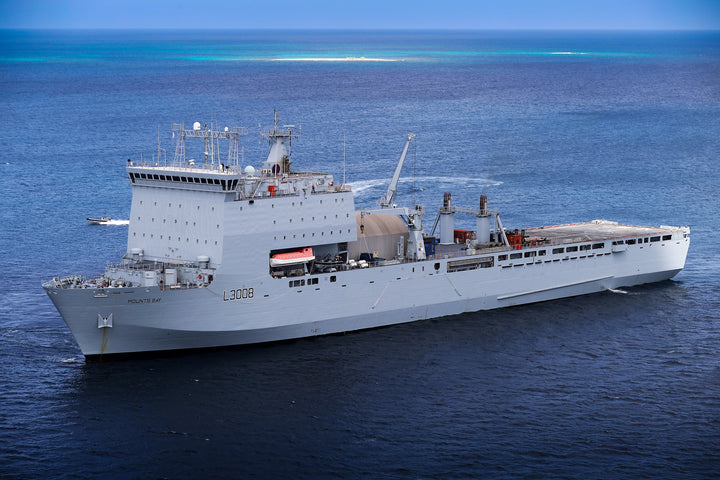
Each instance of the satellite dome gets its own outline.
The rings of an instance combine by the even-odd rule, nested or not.
[[[193,130],[197,131],[201,130],[201,123],[199,122],[194,122],[193,126]]]
[[[245,167],[244,172],[246,174],[250,176],[253,176],[255,173],[255,169],[253,166],[249,165]]]

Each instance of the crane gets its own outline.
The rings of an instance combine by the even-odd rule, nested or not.
[[[400,157],[387,191],[377,202],[382,208],[393,207],[395,206],[395,200],[397,192],[397,188],[400,174],[410,143],[415,136],[413,133],[407,133],[407,140]]]

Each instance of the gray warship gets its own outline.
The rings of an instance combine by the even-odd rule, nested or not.
[[[276,113],[274,127],[263,134],[269,143],[269,155],[259,168],[240,165],[239,139],[247,130],[237,127],[215,130],[197,122],[190,128],[173,123],[177,143],[173,161],[160,162],[160,148],[154,162],[128,160],[126,171],[133,192],[126,253],[118,264],[109,266],[96,279],[73,275],[55,277],[42,284],[88,360],[128,354],[223,347],[331,334],[574,296],[669,279],[684,267],[690,241],[690,227],[625,225],[605,220],[511,230],[504,229],[499,213],[488,208],[487,198],[480,195],[477,208],[457,207],[447,192],[428,232],[424,228],[425,209],[419,205],[408,207],[396,205],[398,181],[413,135],[409,133],[387,190],[375,208],[356,210],[351,187],[327,174],[293,171],[290,160],[292,141],[298,137],[294,127],[279,126]],[[186,140],[204,141],[203,161],[186,158]],[[475,230],[455,229],[456,215],[474,216]],[[227,156],[221,159],[221,142],[228,145]]]

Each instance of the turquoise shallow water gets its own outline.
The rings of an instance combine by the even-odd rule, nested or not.
[[[717,33],[439,32],[4,32],[0,33],[0,105],[4,121],[0,144],[0,249],[4,274],[0,278],[0,474],[5,478],[192,478],[203,477],[308,478],[587,478],[710,478],[720,469],[719,254],[716,245],[720,139],[720,38]],[[302,125],[301,140],[293,145],[294,167],[343,175],[343,151],[357,206],[372,206],[383,193],[408,131],[416,134],[398,197],[434,212],[447,190],[457,205],[473,206],[484,192],[509,229],[603,218],[637,224],[689,225],[694,229],[686,268],[673,281],[592,296],[283,344],[157,359],[86,365],[67,328],[39,286],[42,280],[63,273],[96,273],[124,254],[126,226],[91,227],[87,215],[128,219],[131,193],[123,170],[127,158],[153,158],[159,128],[162,148],[173,153],[170,123],[196,121],[248,126],[243,163],[259,164],[267,153],[256,132],[271,125],[273,108],[280,112],[281,122]]]

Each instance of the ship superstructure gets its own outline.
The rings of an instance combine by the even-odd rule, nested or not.
[[[236,127],[217,130],[195,123],[191,130],[178,123],[172,127],[178,142],[173,162],[128,162],[127,171],[133,194],[126,255],[119,264],[108,267],[103,275],[89,280],[76,275],[54,278],[43,285],[77,340],[86,357],[117,354],[239,345],[342,332],[576,295],[668,279],[683,269],[689,245],[689,227],[641,227],[601,221],[506,231],[497,211],[489,210],[486,196],[481,196],[477,208],[456,207],[447,192],[429,233],[423,227],[424,207],[397,207],[397,184],[408,147],[415,135],[409,134],[386,194],[378,201],[379,208],[356,211],[350,186],[334,182],[333,175],[292,171],[290,157],[295,127],[279,127],[276,115],[274,127],[264,134],[271,151],[259,169],[239,166],[239,139],[247,130]],[[205,142],[201,161],[186,158],[185,140],[193,137]],[[455,229],[455,215],[474,215],[476,230]],[[227,144],[227,156],[221,156],[221,144]]]

